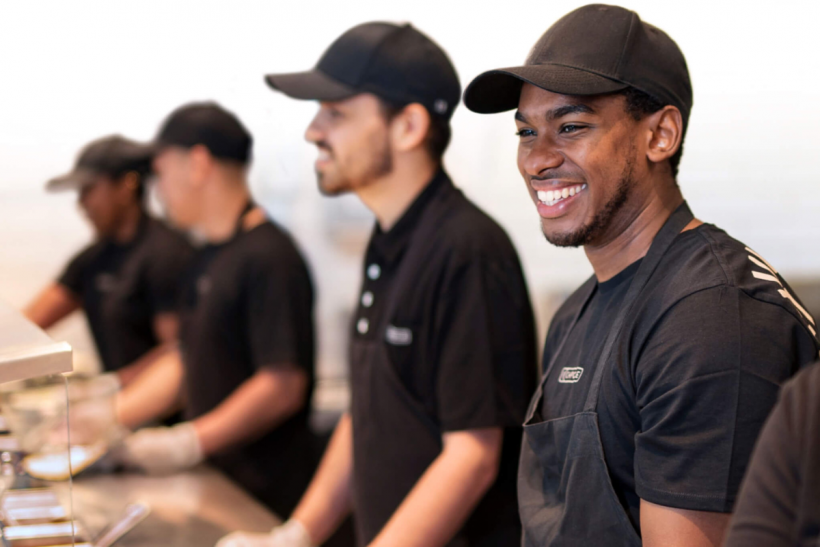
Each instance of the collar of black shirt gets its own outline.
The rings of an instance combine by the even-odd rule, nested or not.
[[[110,247],[120,249],[129,249],[137,244],[146,234],[151,218],[147,212],[143,210],[140,216],[135,234],[129,241],[122,243],[118,242],[113,239],[107,239],[106,242]]]
[[[384,232],[376,221],[368,250],[369,254],[374,252],[383,264],[389,266],[399,260],[406,248],[412,234],[419,223],[427,206],[439,192],[443,188],[452,186],[451,180],[443,169],[439,169],[433,178],[405,212],[396,224],[388,231]]]

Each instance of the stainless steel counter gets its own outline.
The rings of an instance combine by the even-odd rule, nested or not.
[[[94,535],[118,516],[130,501],[145,501],[151,506],[152,512],[147,518],[117,543],[116,547],[212,547],[220,537],[234,530],[267,531],[280,522],[277,517],[216,470],[202,466],[188,472],[167,477],[153,477],[127,473],[82,475],[74,481],[74,509],[76,517]],[[61,483],[57,488],[59,497],[67,507],[68,483]]]

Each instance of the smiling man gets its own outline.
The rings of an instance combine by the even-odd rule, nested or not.
[[[680,49],[663,31],[641,21],[636,13],[615,6],[589,5],[572,12],[553,25],[536,44],[523,66],[490,71],[478,76],[465,91],[465,103],[472,111],[488,113],[517,109],[515,116],[519,136],[518,167],[534,202],[547,240],[556,246],[582,246],[596,274],[569,298],[553,319],[545,344],[543,380],[527,415],[518,484],[519,506],[524,528],[524,545],[691,546],[720,545],[754,442],[784,380],[817,357],[816,325],[784,281],[762,257],[718,228],[694,219],[675,180],[693,99],[688,70]]]
[[[377,221],[365,256],[362,287],[353,322],[350,347],[352,407],[338,425],[315,478],[289,521],[269,535],[235,534],[221,541],[220,547],[305,547],[322,544],[346,515],[353,511],[358,545],[401,547],[486,546],[501,547],[518,543],[521,531],[514,498],[522,422],[535,382],[534,321],[518,257],[506,234],[496,223],[463,196],[443,170],[442,157],[450,138],[450,118],[460,98],[460,85],[452,64],[439,46],[410,25],[367,23],[349,30],[330,46],[312,72],[268,76],[268,84],[292,97],[321,101],[318,112],[305,136],[320,149],[316,167],[320,190],[327,196],[353,192],[374,212]]]

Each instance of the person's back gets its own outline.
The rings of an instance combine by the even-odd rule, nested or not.
[[[820,540],[820,364],[816,364],[804,370],[783,387],[780,397],[760,435],[738,498],[725,546],[730,547],[791,547],[817,545]]]

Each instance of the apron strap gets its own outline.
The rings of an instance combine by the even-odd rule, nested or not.
[[[604,347],[599,359],[584,408],[584,412],[594,412],[597,406],[597,402],[604,371],[613,347],[619,336],[627,319],[635,305],[638,296],[646,285],[675,239],[694,217],[685,200],[669,218],[654,239],[647,253],[639,267],[624,299],[626,305],[622,307],[615,319],[608,333]]]

